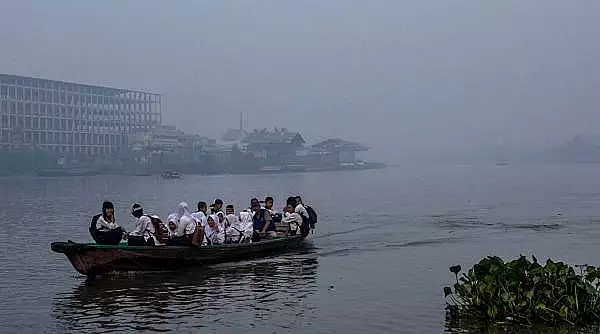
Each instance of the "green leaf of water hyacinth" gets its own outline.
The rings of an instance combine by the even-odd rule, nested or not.
[[[456,266],[452,266],[449,268],[450,272],[454,273],[456,276],[461,270],[461,266],[459,265],[454,265]]]
[[[550,324],[563,323],[570,326],[579,325],[600,324],[600,270],[592,266],[580,266],[578,270],[562,262],[555,262],[549,259],[542,266],[534,256],[531,261],[522,255],[516,260],[506,262],[497,256],[489,256],[477,263],[453,285],[454,289],[448,287],[444,288],[445,297],[454,296],[446,301],[454,310],[450,317],[470,317],[492,321],[504,321],[509,318],[525,324],[546,323]],[[450,271],[458,275],[461,269],[459,265],[450,267]]]

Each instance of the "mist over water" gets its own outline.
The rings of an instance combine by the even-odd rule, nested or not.
[[[498,145],[538,148],[558,144],[578,134],[597,135],[600,76],[600,45],[594,42],[599,28],[600,2],[588,1],[574,3],[550,0],[487,2],[464,0],[442,3],[438,1],[349,1],[345,0],[289,2],[203,1],[55,1],[28,0],[4,3],[0,16],[0,72],[125,88],[148,90],[165,95],[164,123],[180,126],[184,131],[219,138],[227,127],[237,127],[239,111],[249,114],[249,128],[282,127],[301,132],[312,144],[326,138],[339,137],[371,146],[376,159],[392,163],[434,155],[465,154],[475,149],[489,149]]]
[[[153,177],[0,178],[2,208],[0,217],[10,228],[0,235],[3,250],[0,254],[3,270],[0,274],[1,295],[5,301],[0,307],[0,319],[4,333],[23,332],[75,333],[84,331],[111,332],[122,330],[142,330],[148,332],[214,330],[221,332],[363,332],[442,332],[446,325],[460,331],[460,324],[445,323],[442,287],[454,280],[448,265],[461,264],[465,269],[486,255],[513,256],[534,254],[542,261],[549,257],[575,264],[596,264],[598,250],[597,203],[600,198],[600,174],[595,164],[530,166],[524,165],[473,167],[390,168],[378,171],[294,174],[261,176],[187,176],[182,180],[167,181]],[[64,256],[50,251],[49,242],[69,239],[81,242],[90,240],[87,231],[90,217],[98,211],[102,200],[111,199],[116,205],[118,222],[129,230],[134,225],[127,213],[132,202],[139,201],[150,211],[166,217],[181,199],[193,204],[198,200],[210,201],[217,196],[241,209],[254,196],[275,195],[277,207],[281,207],[284,197],[299,193],[318,210],[320,221],[310,243],[300,251],[259,260],[230,263],[179,273],[128,275],[89,281],[77,274]]]

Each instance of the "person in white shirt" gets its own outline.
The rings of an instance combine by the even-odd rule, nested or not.
[[[219,224],[219,219],[217,215],[209,215],[207,221],[207,225],[204,231],[205,236],[204,240],[204,244],[211,245],[216,245],[224,243],[225,239],[225,235],[224,230],[220,223]]]
[[[300,196],[297,196],[295,199],[295,208],[294,212],[298,213],[299,214],[306,219],[309,219],[309,215],[306,209],[303,204]]]
[[[296,212],[295,213],[295,208],[290,204],[289,203],[286,207],[286,211],[282,220],[282,222],[288,224],[289,228],[288,234],[291,235],[295,235],[302,224],[302,218],[300,214]]]
[[[179,236],[178,233],[177,225],[179,218],[178,220],[177,214],[173,213],[168,216],[167,221],[167,225],[168,229],[169,239],[175,238]]]
[[[251,242],[254,231],[253,224],[253,217],[252,213],[245,211],[239,213],[240,220],[239,225],[240,232],[241,230],[242,232],[242,239],[239,241],[240,243]]]
[[[196,231],[197,227],[197,221],[189,212],[188,206],[186,202],[182,202],[177,205],[176,222],[176,229],[171,238],[170,236],[168,245],[191,245],[192,243],[193,236]]]
[[[197,207],[198,211],[193,213],[192,214],[192,218],[193,216],[201,227],[205,227],[207,222],[207,203],[202,201],[199,201]]]
[[[226,234],[226,243],[239,243],[243,236],[243,231],[240,220],[239,216],[235,214],[234,207],[233,205],[226,205],[226,216],[225,218],[227,223],[225,228]]]
[[[144,215],[143,209],[141,205],[136,202],[132,207],[131,213],[137,220],[135,229],[129,233],[128,240],[128,245],[133,246],[152,246],[157,244],[158,242],[154,236],[156,231],[151,219],[148,215]]]

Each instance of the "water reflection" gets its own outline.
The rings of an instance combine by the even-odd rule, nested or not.
[[[587,334],[598,333],[600,329],[598,326],[593,326],[582,328],[576,328],[568,325],[562,326],[542,326],[538,325],[532,326],[527,326],[509,325],[501,323],[492,324],[482,321],[478,321],[466,319],[462,319],[458,317],[451,317],[447,312],[445,322],[445,333],[477,333],[496,334],[513,333],[558,334]]]
[[[204,327],[215,328],[266,327],[274,330],[284,328],[298,328],[304,320],[309,322],[315,312],[307,298],[317,290],[316,282],[318,262],[315,254],[297,254],[286,257],[251,262],[220,265],[193,272],[164,274],[148,274],[126,277],[116,277],[82,282],[70,292],[56,295],[53,312],[60,332],[72,332],[89,331],[106,333],[128,330],[161,332],[175,330],[190,330]]]

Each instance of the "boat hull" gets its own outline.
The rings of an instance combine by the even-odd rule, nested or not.
[[[75,269],[83,275],[94,276],[112,272],[147,271],[167,271],[176,270],[216,263],[254,258],[299,248],[304,241],[304,237],[294,236],[237,245],[233,244],[197,247],[193,246],[129,246],[125,244],[115,245],[82,244],[76,243],[55,242],[51,244],[51,249],[56,252],[65,254]]]

